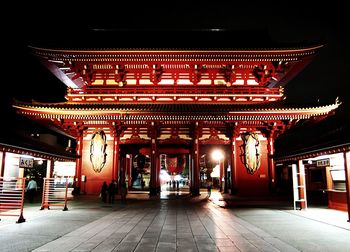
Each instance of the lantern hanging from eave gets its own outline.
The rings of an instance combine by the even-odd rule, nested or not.
[[[106,136],[103,130],[97,130],[92,136],[90,143],[90,161],[94,172],[99,173],[101,172],[106,162],[106,156],[107,156],[106,152],[107,144],[106,140]]]
[[[244,143],[240,146],[241,150],[241,155],[240,155],[242,163],[243,163],[246,169],[248,174],[253,174],[259,169],[261,161],[260,147],[260,143],[258,137],[260,136],[256,133],[252,132],[246,132],[241,134],[241,137]]]

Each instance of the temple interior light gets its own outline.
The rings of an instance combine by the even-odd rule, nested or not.
[[[218,150],[215,150],[213,151],[211,156],[213,160],[218,161],[219,161],[224,158],[224,156],[222,152],[223,151],[216,149]]]

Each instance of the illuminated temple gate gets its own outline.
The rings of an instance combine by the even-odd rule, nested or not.
[[[321,46],[297,48],[228,50],[224,49],[201,50],[101,49],[92,50],[52,49],[31,47],[32,52],[68,87],[65,103],[25,103],[17,102],[14,106],[20,114],[57,126],[76,138],[78,155],[76,177],[77,183],[81,186],[82,178],[86,178],[85,190],[89,194],[98,194],[103,181],[110,181],[114,179],[120,182],[127,181],[131,187],[137,178],[133,175],[133,169],[143,174],[139,184],[149,190],[151,196],[159,193],[162,182],[159,175],[166,167],[169,174],[185,173],[191,195],[199,195],[201,184],[210,175],[202,176],[209,169],[203,161],[214,150],[219,148],[224,155],[219,162],[219,184],[227,192],[251,195],[266,195],[275,187],[274,163],[273,159],[275,138],[300,121],[312,118],[323,118],[339,106],[338,102],[325,106],[311,107],[289,106],[284,101],[283,87],[308,64]]]

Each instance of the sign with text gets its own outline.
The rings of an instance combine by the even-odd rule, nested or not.
[[[317,167],[324,166],[330,166],[330,160],[328,159],[320,159],[322,160],[318,160],[317,159],[316,164]]]
[[[32,158],[28,158],[20,157],[19,162],[19,167],[22,168],[31,168],[33,167],[34,159]]]

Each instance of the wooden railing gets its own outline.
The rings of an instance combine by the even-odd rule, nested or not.
[[[18,216],[17,224],[25,221],[23,214],[24,197],[25,187],[25,178],[1,177],[0,178],[0,216]]]
[[[46,208],[50,209],[51,206],[63,206],[63,211],[64,211],[68,210],[67,206],[68,186],[68,178],[65,179],[64,183],[57,183],[55,182],[55,178],[44,178],[43,188],[42,201],[41,210],[42,210]]]

